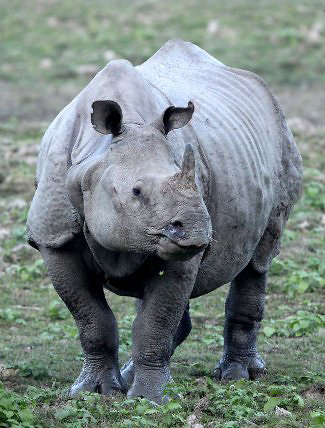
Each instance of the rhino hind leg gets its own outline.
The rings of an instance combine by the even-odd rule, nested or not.
[[[79,376],[70,389],[69,394],[74,396],[83,391],[89,391],[109,394],[118,391],[126,394],[127,388],[120,374],[118,363],[118,337],[117,324],[114,316],[106,301],[101,283],[87,266],[80,252],[70,248],[58,249],[40,248],[50,277],[57,292],[68,308],[76,321],[84,354],[84,364]]]
[[[179,325],[173,340],[172,355],[177,347],[187,338],[191,331],[192,326],[189,309],[189,303],[184,312],[184,314]],[[123,378],[127,385],[132,385],[134,378],[134,367],[132,358],[130,358],[123,366],[121,370],[121,374]]]
[[[263,360],[257,352],[256,345],[256,341],[258,332],[264,311],[265,292],[267,281],[267,272],[262,273],[256,270],[251,262],[231,283],[225,307],[226,317],[224,331],[224,350],[223,355],[215,370],[215,377],[220,380],[254,379],[265,372],[265,364]]]

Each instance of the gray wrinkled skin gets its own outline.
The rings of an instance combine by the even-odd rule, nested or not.
[[[73,395],[84,389],[108,394],[119,391],[162,403],[164,386],[171,381],[169,362],[175,349],[191,331],[188,300],[209,292],[226,283],[231,282],[226,308],[224,353],[215,370],[217,379],[254,378],[264,370],[264,362],[257,352],[256,339],[263,312],[268,269],[273,258],[278,254],[284,226],[301,190],[302,170],[301,158],[278,102],[260,78],[252,73],[227,67],[193,44],[176,39],[165,44],[150,60],[137,67],[124,60],[111,61],[58,116],[49,127],[42,141],[37,168],[37,187],[28,216],[29,242],[41,251],[55,288],[75,318],[85,356],[82,372],[69,391]],[[138,311],[133,326],[132,357],[120,373],[118,359],[118,331],[115,318],[105,299],[103,286],[120,295],[132,296],[138,298]]]

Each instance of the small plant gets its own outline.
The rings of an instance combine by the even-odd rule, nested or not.
[[[301,270],[288,276],[285,285],[285,289],[288,293],[289,297],[294,297],[298,294],[301,294],[307,291],[313,291],[317,288],[321,288],[325,285],[325,281],[323,277],[317,272],[309,272]]]
[[[131,400],[127,400],[121,403],[121,405],[129,404],[128,417],[123,420],[121,426],[126,427],[134,427],[138,428],[146,426],[151,427],[161,427],[161,420],[156,422],[153,420],[152,416],[157,416],[158,419],[163,418],[164,428],[178,426],[185,423],[185,418],[181,415],[182,409],[183,411],[181,402],[176,401],[172,398],[162,406],[158,406],[154,403],[145,399],[137,399]],[[170,398],[180,388],[173,384],[165,391]]]
[[[298,311],[297,314],[291,316],[286,319],[289,321],[289,328],[291,329],[295,336],[302,336],[309,333],[316,331],[320,328],[325,326],[325,316],[320,314],[316,314],[305,311]]]
[[[312,313],[307,311],[298,311],[296,314],[289,316],[283,320],[270,320],[268,324],[262,330],[265,336],[270,337],[274,335],[281,336],[292,337],[294,336],[298,337],[306,335],[314,332],[325,326],[325,316],[316,313]]]
[[[68,404],[63,407],[59,408],[54,414],[54,418],[59,422],[64,423],[64,426],[68,428],[81,428],[84,426],[88,426],[89,423],[99,424],[102,415],[104,415],[106,409],[101,399],[100,395],[82,392],[77,400],[70,400]]]
[[[203,344],[210,346],[215,346],[222,347],[224,342],[223,335],[219,333],[222,332],[223,327],[219,326],[210,325],[206,325],[205,328],[204,334],[201,340]]]
[[[26,226],[24,225],[18,225],[12,229],[12,237],[18,241],[26,241]]]
[[[45,272],[44,263],[43,259],[37,259],[30,265],[12,265],[10,269],[14,274],[18,276],[19,279],[23,282],[30,282],[32,281],[43,277]]]
[[[38,362],[32,362],[34,361],[29,362],[25,361],[26,362],[20,362],[13,367],[19,370],[19,375],[23,377],[31,377],[35,379],[36,380],[41,380],[49,377],[49,372],[47,368],[42,363]]]
[[[298,265],[292,260],[289,259],[283,260],[277,258],[273,260],[273,261],[269,271],[271,275],[279,276],[294,271],[298,269]]]
[[[53,300],[53,302],[52,300],[48,306],[47,311],[47,312],[51,320],[63,320],[69,317],[69,312],[59,301],[55,300]]]
[[[119,324],[119,336],[120,334],[119,348],[121,352],[126,352],[130,350],[131,348],[132,339],[131,336],[132,324],[134,317],[129,315],[127,315],[122,318]]]
[[[322,182],[312,181],[305,187],[304,191],[305,197],[305,203],[312,207],[317,208],[321,210],[325,210],[325,194]]]
[[[290,298],[294,297],[297,295],[307,292],[312,292],[324,286],[325,282],[324,278],[325,270],[324,262],[316,257],[312,257],[307,260],[307,262],[304,270],[295,262],[291,260],[284,260],[275,259],[272,264],[270,270],[270,274],[276,277],[285,277],[283,291],[287,292]]]
[[[36,428],[40,427],[35,420],[32,412],[29,407],[29,401],[10,391],[6,390],[0,381],[0,427],[5,428]]]
[[[325,260],[321,259],[318,257],[310,257],[307,262],[307,267],[312,270],[318,272],[323,278],[325,275]]]
[[[52,323],[48,325],[48,329],[47,330],[42,332],[40,336],[41,341],[46,340],[51,341],[54,339],[73,338],[77,338],[78,336],[78,331],[75,325],[65,324],[60,323],[56,322],[57,323]]]
[[[261,419],[265,416],[261,409],[266,396],[265,394],[259,392],[253,388],[247,388],[247,382],[242,380],[236,382],[230,385],[224,385],[213,382],[210,378],[205,378],[202,388],[206,397],[209,397],[205,412],[209,419],[216,417],[221,418],[226,422],[223,426],[234,427],[245,425],[251,417],[256,421]]]
[[[302,397],[296,392],[297,388],[294,386],[282,385],[272,385],[267,389],[268,395],[269,395],[265,404],[263,408],[265,412],[269,412],[274,410],[276,406],[280,406],[284,408],[289,410],[293,410],[298,407],[303,408],[304,406],[304,401]]]
[[[322,427],[324,427],[325,425],[325,412],[323,411],[316,411],[310,413],[310,417],[312,421],[313,426]]]
[[[19,324],[26,324],[26,321],[23,319],[21,313],[19,313],[21,312],[11,308],[8,308],[0,310],[0,319],[12,322],[15,322]]]

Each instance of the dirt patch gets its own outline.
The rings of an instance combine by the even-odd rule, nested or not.
[[[287,87],[275,88],[274,91],[278,98],[284,110],[287,119],[291,120],[291,126],[298,129],[300,133],[306,133],[315,132],[315,127],[324,127],[325,95],[325,90],[324,85],[317,86],[310,86],[306,87],[302,86],[298,87]]]
[[[325,400],[325,383],[324,385],[318,384],[314,385],[313,385],[309,388],[303,391],[301,395],[305,398],[315,400]]]

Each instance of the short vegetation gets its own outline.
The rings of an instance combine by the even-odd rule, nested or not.
[[[22,2],[14,0],[1,4],[0,29],[0,86],[1,90],[0,119],[0,428],[69,427],[195,427],[321,427],[325,425],[324,378],[324,279],[325,275],[324,232],[325,223],[324,176],[324,152],[325,134],[324,121],[325,15],[322,1],[227,1],[154,2],[149,0],[127,1],[45,1]],[[67,389],[79,373],[82,359],[77,330],[70,314],[57,297],[48,279],[39,253],[27,246],[25,224],[28,205],[33,193],[37,146],[48,123],[56,114],[109,59],[123,56],[135,63],[143,61],[167,40],[176,36],[195,42],[228,65],[255,71],[265,79],[281,100],[303,156],[305,171],[304,192],[291,217],[283,240],[282,251],[271,267],[265,318],[258,341],[261,355],[267,360],[268,372],[257,381],[241,381],[224,385],[213,380],[212,373],[223,347],[222,329],[227,286],[191,302],[193,329],[187,341],[175,352],[171,367],[176,382],[168,387],[183,397],[160,407],[142,399],[131,400],[121,396],[111,398],[85,392],[77,399],[67,398]],[[120,332],[120,363],[126,362],[131,346],[131,327],[134,314],[133,300],[106,293],[119,322]]]

